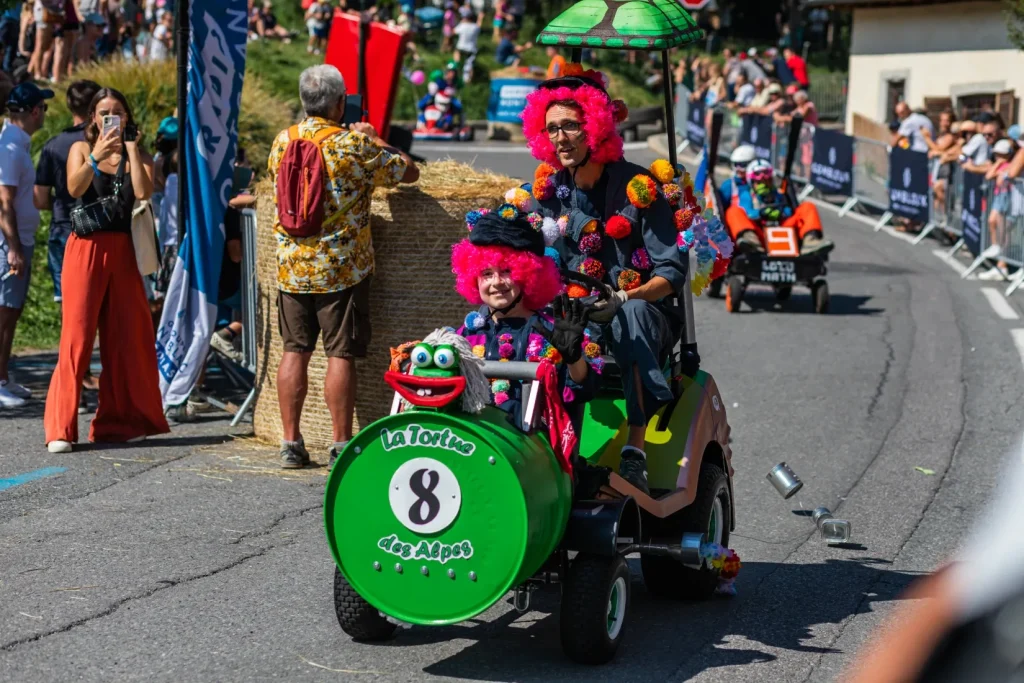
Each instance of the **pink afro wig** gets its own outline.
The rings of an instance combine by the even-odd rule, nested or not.
[[[623,158],[623,141],[617,130],[616,122],[620,109],[618,101],[612,102],[608,95],[598,88],[590,85],[583,85],[576,88],[562,87],[551,89],[539,88],[528,96],[526,106],[522,114],[524,134],[532,155],[538,160],[549,164],[558,169],[562,169],[553,144],[546,131],[546,115],[549,108],[555,102],[570,100],[576,102],[582,111],[586,141],[591,153],[591,160],[598,163],[610,163]]]
[[[512,279],[523,289],[523,304],[532,311],[543,309],[560,293],[562,286],[557,266],[551,258],[502,246],[479,246],[471,244],[468,239],[464,239],[452,249],[452,269],[456,276],[455,290],[474,306],[483,303],[479,295],[478,278],[480,273],[489,268],[501,267],[510,270]]]

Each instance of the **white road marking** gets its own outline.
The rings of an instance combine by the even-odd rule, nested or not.
[[[1019,319],[1019,315],[997,289],[988,287],[983,287],[981,291],[998,317],[1004,320],[1015,320]]]
[[[885,226],[881,230],[891,236],[909,243],[913,243],[915,236],[907,233],[898,231],[889,226]]]
[[[425,143],[421,144],[414,141],[411,149],[414,154],[430,153],[435,154],[468,155],[493,153],[510,154],[530,154],[529,150],[525,144],[493,145],[477,145],[461,143],[445,143],[441,144],[431,143]],[[624,151],[636,151],[649,149],[647,142],[632,142],[624,144]]]
[[[931,250],[934,256],[935,256],[948,265],[961,276],[966,271],[967,267],[956,259],[947,257],[948,252],[940,249]],[[966,279],[977,279],[973,273]]]
[[[1024,363],[1024,329],[1013,329],[1011,332],[1012,337],[1021,359],[1023,365]]]

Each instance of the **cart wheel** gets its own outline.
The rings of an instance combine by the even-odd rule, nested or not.
[[[729,277],[726,286],[726,296],[725,301],[727,311],[732,313],[739,312],[744,292],[743,282],[740,276],[734,275]]]
[[[708,292],[709,296],[713,298],[719,298],[722,292],[723,286],[725,280],[723,276],[712,281],[710,284]]]
[[[830,298],[827,282],[823,281],[817,281],[812,287],[812,295],[814,303],[814,309],[816,313],[821,314],[827,313],[829,308]]]
[[[610,557],[579,553],[571,563],[567,578],[563,586],[560,613],[560,627],[562,647],[567,656],[580,664],[605,664],[613,658],[623,637],[630,596],[630,574],[625,559],[618,555]]]
[[[334,587],[334,600],[337,619],[343,631],[357,641],[379,641],[389,639],[398,626],[389,621],[356,592],[339,570],[335,566]]]
[[[792,290],[792,286],[780,286],[775,289],[775,295],[777,301],[782,302],[789,300],[791,296]]]
[[[684,532],[704,532],[708,541],[728,547],[731,509],[729,488],[725,472],[715,464],[705,463],[701,468],[696,500],[678,514],[680,520],[673,528],[673,533],[681,537]],[[710,598],[717,588],[719,571],[705,566],[700,569],[690,568],[667,556],[641,555],[641,564],[645,586],[655,596],[672,599],[701,600]]]

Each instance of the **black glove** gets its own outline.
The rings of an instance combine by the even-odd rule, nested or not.
[[[583,350],[584,332],[588,318],[588,309],[579,299],[570,299],[566,294],[562,294],[553,302],[554,326],[553,330],[549,330],[539,321],[534,321],[533,326],[537,333],[544,337],[561,355],[566,364],[571,365],[582,358]]]

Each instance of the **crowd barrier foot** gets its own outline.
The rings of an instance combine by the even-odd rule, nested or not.
[[[230,423],[230,426],[235,427],[237,425],[250,409],[251,405],[255,398],[257,391],[255,386],[250,392],[240,408],[238,410]]]
[[[845,216],[852,208],[858,204],[859,200],[855,197],[849,197],[843,205],[838,212],[838,216],[841,218]]]
[[[912,242],[913,245],[917,245],[921,243],[928,235],[938,227],[936,223],[932,222],[928,222],[925,226],[921,232]]]
[[[971,264],[961,275],[961,279],[966,279],[986,261],[988,257],[983,253],[977,257]]]
[[[874,231],[877,232],[887,225],[894,216],[894,214],[888,211],[885,211],[879,220],[874,226]]]
[[[1005,297],[1010,297],[1024,282],[1024,267],[1017,272],[1004,294]]]
[[[965,245],[965,240],[961,237],[946,254],[946,258],[949,259],[953,258],[958,251]]]
[[[689,139],[684,139],[677,147],[677,155],[682,154],[685,150],[689,148],[690,144]]]
[[[799,194],[797,198],[799,202],[803,202],[815,189],[815,185],[808,183],[804,188]]]

